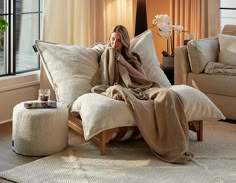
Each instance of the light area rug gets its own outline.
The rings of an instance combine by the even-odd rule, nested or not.
[[[11,182],[34,183],[50,182],[63,183],[91,183],[95,182],[102,183],[134,183],[138,182],[153,183],[161,182],[166,183],[236,183],[236,124],[221,122],[204,122],[204,142],[197,142],[196,137],[194,133],[190,133],[190,148],[195,155],[194,160],[185,165],[181,165],[166,163],[156,158],[144,142],[140,140],[138,141],[113,143],[108,146],[107,155],[103,156],[99,155],[98,147],[89,142],[75,147],[69,147],[64,151],[57,154],[40,159],[4,172],[0,172],[0,182]]]

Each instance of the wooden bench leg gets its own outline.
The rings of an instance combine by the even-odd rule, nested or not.
[[[106,131],[104,131],[100,134],[101,136],[101,140],[99,145],[100,147],[100,155],[105,155],[106,153],[106,142],[107,144],[106,135]]]
[[[189,129],[197,133],[197,139],[198,141],[202,141],[203,139],[203,121],[201,120],[199,121],[193,121],[189,122]]]
[[[203,121],[199,121],[199,128],[197,132],[197,140],[199,141],[203,141]]]

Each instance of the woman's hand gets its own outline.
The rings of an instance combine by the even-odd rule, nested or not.
[[[123,65],[127,69],[129,73],[139,77],[145,78],[145,76],[144,72],[143,72],[140,70],[138,70],[132,66],[129,62],[125,60],[122,54],[118,53],[117,52],[115,56],[117,61]],[[139,65],[141,68],[140,64]]]

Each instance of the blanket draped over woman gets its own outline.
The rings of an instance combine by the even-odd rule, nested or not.
[[[132,109],[139,129],[144,139],[156,156],[165,161],[172,163],[178,163],[183,164],[192,159],[193,155],[189,150],[189,129],[181,101],[177,93],[167,88],[162,88],[156,83],[147,79],[136,76],[132,74],[120,63],[115,60],[115,50],[108,46],[103,53],[100,60],[100,85],[93,87],[92,92],[95,92],[117,100],[121,100],[128,104]]]

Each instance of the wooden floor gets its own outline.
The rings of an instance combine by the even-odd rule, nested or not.
[[[12,125],[13,124],[9,122],[9,123],[0,124],[0,171],[4,171],[27,163],[35,160],[40,158],[42,157],[34,157],[19,155],[14,152],[11,147],[12,126]],[[70,129],[69,130],[68,136],[69,142],[69,146],[72,146],[80,144],[84,142],[83,138],[78,135],[77,133]]]

